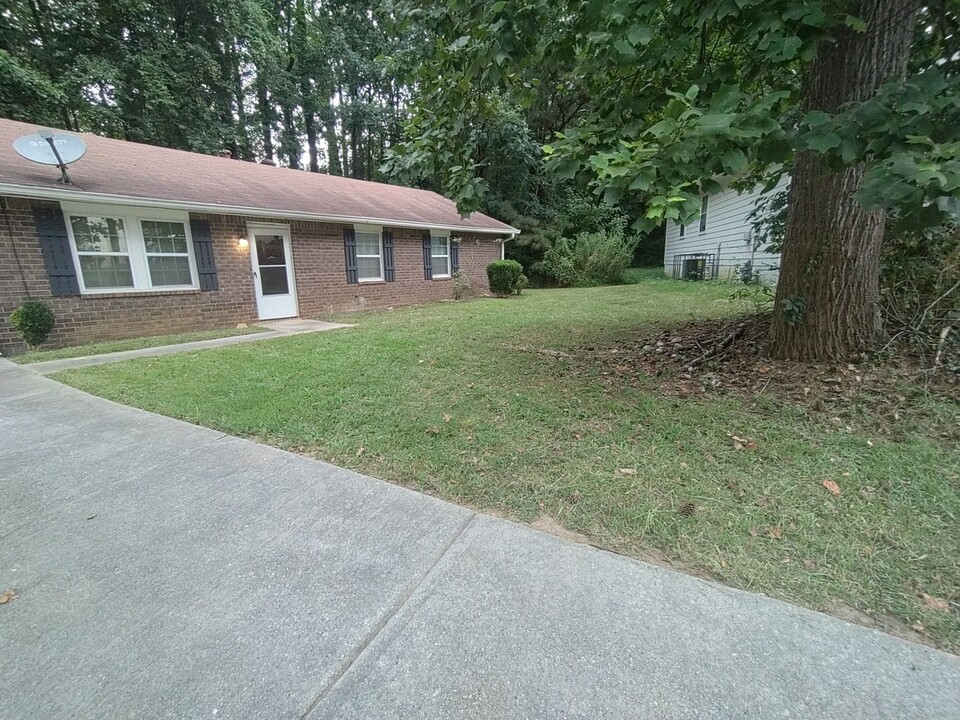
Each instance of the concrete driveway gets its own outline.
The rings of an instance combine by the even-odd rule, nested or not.
[[[0,360],[0,592],[12,587],[18,596],[0,607],[0,718],[357,718],[657,718],[960,718],[960,663],[957,658],[809,611],[562,540],[319,462],[95,398]]]

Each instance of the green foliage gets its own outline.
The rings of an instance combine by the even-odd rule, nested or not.
[[[631,262],[638,240],[637,236],[626,236],[619,230],[608,232],[579,233],[573,239],[561,238],[545,255],[542,264],[543,272],[553,278],[560,286],[579,287],[614,284],[621,282],[625,270]]]
[[[462,113],[497,85],[534,96],[544,92],[537,78],[542,75],[578,78],[571,86],[588,98],[544,146],[548,169],[559,177],[579,181],[610,204],[635,193],[643,196],[647,210],[636,226],[646,230],[668,219],[687,222],[698,214],[700,194],[716,190],[716,175],[733,175],[748,181],[777,180],[799,151],[817,152],[830,170],[866,163],[867,175],[859,198],[868,205],[895,209],[907,221],[939,222],[957,209],[957,144],[953,141],[958,116],[957,52],[960,47],[956,2],[926,6],[918,12],[913,74],[904,82],[893,80],[875,97],[843,107],[835,113],[803,112],[804,78],[817,51],[849,32],[874,32],[841,0],[683,0],[668,4],[634,0],[593,3],[540,0],[500,3],[469,0],[447,7],[402,3],[398,5],[432,37],[458,37],[454,44],[433,43],[431,58],[417,76],[423,88],[413,114],[427,118],[419,148],[424,153],[439,149],[450,154],[462,175],[447,174],[446,186],[465,211],[480,207],[483,188],[466,169],[479,167]]]
[[[806,307],[806,302],[804,298],[796,295],[781,298],[779,309],[787,325],[794,326],[800,325],[803,321]]]
[[[495,294],[502,297],[514,294],[517,290],[518,283],[523,274],[523,267],[514,260],[505,259],[491,262],[486,269],[491,291]]]
[[[10,323],[20,334],[26,344],[31,348],[41,345],[47,339],[55,324],[55,316],[49,306],[38,300],[29,300],[13,311],[9,319]]]
[[[515,294],[521,295],[523,290],[529,287],[529,280],[526,274],[521,274],[518,278],[515,287]]]
[[[960,226],[954,224],[910,231],[889,231],[885,239],[881,265],[881,307],[885,325],[892,345],[923,357],[927,364],[933,364],[937,351],[941,353],[940,364],[960,373],[960,290]],[[946,329],[947,335],[941,338]]]
[[[468,276],[460,271],[458,271],[453,274],[452,281],[453,300],[460,300],[467,296],[471,290],[471,284]]]

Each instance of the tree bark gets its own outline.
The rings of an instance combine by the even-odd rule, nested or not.
[[[265,80],[261,77],[261,72],[258,68],[256,84],[258,107],[261,125],[261,137],[263,146],[263,150],[265,159],[274,160],[273,137],[273,109],[270,103],[267,86]]]
[[[787,223],[771,334],[770,353],[776,358],[812,361],[845,359],[871,348],[881,328],[878,308],[880,256],[885,220],[883,210],[867,210],[853,197],[863,180],[864,166],[855,166],[836,173],[824,172],[816,152],[800,152],[795,159],[789,195]],[[862,34],[843,27],[834,43],[822,43],[812,67],[805,93],[804,110],[838,111],[845,103],[865,101],[874,95],[884,82],[905,74],[917,5],[903,0],[861,0],[855,14],[868,25]]]

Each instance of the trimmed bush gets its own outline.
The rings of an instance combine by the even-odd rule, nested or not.
[[[619,231],[612,232],[580,233],[573,239],[561,238],[545,253],[542,265],[543,271],[554,278],[559,285],[570,287],[581,287],[621,283],[624,270],[630,265],[639,237],[625,236]]]
[[[55,317],[51,309],[43,302],[36,300],[29,300],[15,310],[10,317],[10,323],[20,334],[26,344],[31,348],[41,345],[48,337],[55,324]]]
[[[491,263],[487,266],[487,273],[491,291],[498,296],[507,296],[513,294],[516,290],[517,284],[523,272],[522,266],[517,262],[513,260],[499,260]]]

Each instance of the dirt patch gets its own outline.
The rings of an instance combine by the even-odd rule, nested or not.
[[[599,372],[603,383],[612,386],[625,382],[654,383],[662,393],[683,398],[729,395],[753,404],[768,398],[796,403],[808,410],[854,425],[879,424],[889,431],[907,417],[918,418],[922,398],[934,396],[952,401],[960,414],[960,375],[943,369],[933,374],[906,357],[882,361],[867,358],[855,363],[808,363],[770,360],[764,353],[770,320],[769,315],[753,315],[728,320],[695,322],[613,346],[580,348],[573,361],[576,371],[587,373]],[[942,441],[960,442],[960,424],[953,422],[932,428]]]
[[[593,541],[587,536],[565,528],[561,523],[554,518],[548,515],[539,515],[530,525],[535,529],[553,535],[567,541],[582,544],[593,545]]]
[[[826,604],[823,608],[823,612],[851,623],[879,630],[898,637],[920,644],[935,648],[939,646],[927,636],[894,617],[888,616],[876,616],[865,613],[844,603],[834,601]]]

